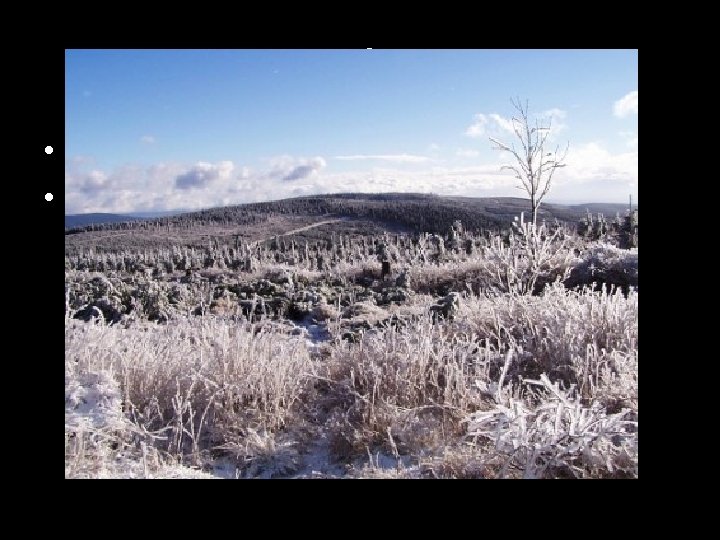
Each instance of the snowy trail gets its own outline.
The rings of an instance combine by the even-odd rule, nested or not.
[[[311,224],[306,226],[291,230],[281,234],[275,235],[268,237],[263,240],[259,240],[262,242],[270,240],[274,237],[278,238],[291,235],[324,225],[340,222],[348,221],[351,219],[348,217],[336,218],[338,219],[327,220]]]

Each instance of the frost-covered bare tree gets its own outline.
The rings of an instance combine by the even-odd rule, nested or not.
[[[524,105],[519,99],[511,100],[519,115],[512,117],[513,130],[522,148],[517,150],[514,143],[509,145],[490,137],[491,142],[495,144],[495,149],[510,152],[514,157],[517,164],[505,165],[500,170],[507,169],[513,171],[516,177],[521,183],[517,188],[526,191],[530,199],[533,225],[536,224],[538,209],[542,200],[548,192],[551,186],[553,175],[557,169],[565,166],[564,162],[569,148],[569,142],[562,154],[558,145],[554,151],[546,151],[547,140],[551,130],[552,118],[543,118],[531,122],[529,115],[529,106],[527,100]]]

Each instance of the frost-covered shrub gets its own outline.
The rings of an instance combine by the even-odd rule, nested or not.
[[[398,448],[402,451],[417,450],[423,445],[438,445],[444,437],[452,437],[459,428],[458,422],[462,414],[479,406],[483,397],[472,382],[486,371],[489,351],[481,351],[471,339],[450,336],[443,325],[433,324],[431,316],[427,315],[406,328],[391,327],[366,332],[357,344],[339,343],[333,350],[328,375],[334,382],[328,406],[337,408],[332,423],[332,431],[343,438],[348,452],[362,455],[367,448],[378,444]]]
[[[627,292],[630,287],[638,288],[638,249],[621,249],[609,244],[591,244],[582,255],[582,261],[573,268],[565,283],[566,287],[574,287],[593,284],[615,286]]]
[[[491,410],[475,412],[468,417],[468,436],[475,445],[480,441],[490,442],[492,447],[479,446],[487,461],[494,461],[499,467],[497,477],[541,478],[546,477],[637,477],[637,421],[632,419],[632,411],[627,409],[611,414],[600,403],[582,404],[573,391],[564,391],[544,374],[537,380],[526,380],[523,385],[535,387],[529,399],[520,400],[512,397],[506,392],[499,391],[496,405]]]
[[[453,290],[470,292],[478,294],[488,291],[507,292],[520,295],[539,294],[547,284],[566,277],[572,265],[577,263],[573,248],[576,240],[566,235],[562,229],[551,230],[544,225],[535,226],[520,219],[510,235],[495,235],[482,241],[482,247],[460,257],[456,254],[451,258],[432,264],[413,265],[409,271],[413,291],[444,295]]]
[[[66,363],[79,378],[98,372],[112,373],[120,390],[114,390],[112,410],[120,414],[119,400],[127,416],[138,430],[153,435],[157,449],[179,457],[191,455],[195,463],[209,452],[223,450],[250,462],[252,457],[242,453],[253,449],[244,443],[250,432],[270,434],[283,428],[295,412],[298,399],[306,389],[312,369],[307,348],[302,340],[276,329],[207,318],[200,321],[177,321],[161,326],[150,323],[139,323],[130,327],[89,325],[72,321],[66,326]]]
[[[110,371],[90,371],[78,372],[71,364],[66,366],[65,399],[65,414],[66,428],[74,432],[105,429],[111,430],[126,428],[127,420],[122,414],[122,397],[118,383]]]
[[[101,312],[103,320],[111,323],[119,321],[124,311],[122,300],[124,285],[120,280],[114,277],[110,278],[102,274],[90,273],[79,273],[75,271],[66,271],[66,314],[86,320],[94,316],[93,307]]]
[[[130,446],[132,437],[138,430],[124,415],[122,409],[122,396],[120,387],[112,372],[108,369],[86,370],[80,367],[73,361],[66,361],[65,370],[65,453],[66,477],[97,476],[112,460],[113,453],[122,452]]]
[[[582,391],[582,397],[601,399],[600,390],[610,400],[607,384],[616,385],[619,381],[611,377],[621,377],[628,399],[636,399],[637,384],[638,310],[638,294],[632,291],[626,296],[619,291],[582,289],[578,291],[565,289],[561,284],[552,284],[539,296],[519,296],[503,295],[465,298],[459,317],[458,329],[476,334],[479,340],[487,340],[501,352],[513,347],[518,356],[511,366],[510,377],[518,381],[522,378],[536,378],[546,372],[552,381],[561,380],[568,384],[576,384]]]
[[[565,278],[575,258],[572,250],[568,247],[564,231],[558,228],[552,232],[546,225],[536,225],[531,222],[524,222],[522,214],[520,220],[516,221],[507,241],[501,236],[494,236],[490,241],[481,263],[481,267],[486,275],[487,286],[497,291],[523,295],[539,293],[546,284]]]
[[[152,437],[131,421],[125,412],[120,386],[115,375],[111,370],[85,371],[77,361],[66,362],[65,405],[65,478],[214,478],[212,476],[178,464],[152,446]]]

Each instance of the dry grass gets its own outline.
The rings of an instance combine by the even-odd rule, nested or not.
[[[327,375],[329,388],[323,402],[327,417],[326,426],[339,459],[349,462],[379,451],[399,459],[407,457],[422,469],[419,474],[443,477],[637,476],[637,293],[625,296],[618,291],[567,290],[555,284],[541,296],[500,295],[465,298],[454,320],[436,323],[427,315],[410,325],[367,331],[358,344],[338,343],[333,349]],[[503,445],[479,437],[478,422],[482,418],[498,420],[493,424]],[[366,463],[363,468],[370,476],[393,474]],[[580,420],[603,430],[577,433]],[[565,437],[575,441],[575,446],[557,443]],[[542,453],[533,452],[543,440]],[[418,473],[403,469],[400,476]],[[524,431],[535,422],[534,431]],[[542,381],[531,387],[529,380]],[[607,426],[623,426],[614,431]]]
[[[511,369],[510,378],[519,383],[520,378],[536,378],[545,372],[554,380],[562,380],[566,385],[575,384],[585,399],[608,399],[622,397],[637,404],[638,299],[638,294],[632,291],[626,296],[617,290],[602,289],[594,291],[586,287],[579,291],[567,290],[561,285],[556,284],[546,288],[541,296],[504,295],[467,298],[462,308],[463,322],[457,325],[459,331],[473,333],[503,351],[512,346],[519,358]]]
[[[482,404],[482,397],[473,383],[474,379],[485,375],[488,364],[487,351],[479,351],[477,344],[469,340],[459,340],[448,335],[443,326],[434,324],[430,316],[426,315],[407,328],[392,327],[367,332],[358,344],[339,343],[333,349],[327,375],[333,387],[325,406],[332,411],[332,432],[342,439],[346,458],[362,455],[379,445],[391,453],[416,454],[426,448],[443,445],[458,435],[459,422],[465,414],[477,409]]]
[[[495,295],[464,298],[453,321],[434,321],[430,314],[415,316],[409,324],[368,329],[355,344],[335,338],[324,349],[329,352],[313,361],[303,340],[277,325],[234,322],[213,317],[174,321],[166,325],[139,322],[128,327],[67,321],[66,329],[66,477],[119,476],[157,476],[179,474],[168,467],[173,464],[208,466],[220,458],[231,461],[241,477],[291,476],[302,467],[313,441],[326,440],[329,461],[344,466],[348,477],[637,477],[637,294],[593,290],[571,291],[555,284],[541,296]]]
[[[538,285],[566,275],[578,260],[563,237],[555,234],[538,238],[526,235],[512,237],[507,245],[496,237],[479,253],[415,266],[409,275],[412,289],[403,305],[381,307],[369,302],[316,304],[311,314],[332,337],[320,347],[311,347],[288,327],[265,320],[255,323],[212,316],[173,319],[163,326],[145,321],[109,326],[66,319],[66,477],[155,477],[203,474],[197,470],[222,462],[233,467],[238,477],[288,477],[296,474],[388,478],[488,478],[637,477],[638,343],[638,293],[627,287],[622,291],[587,287],[571,291],[556,281],[537,294]],[[249,278],[289,276],[294,280],[342,279],[345,284],[372,265],[365,260],[320,272],[277,264],[261,264]],[[627,254],[604,249],[608,281],[627,275],[637,282],[637,251]],[[457,308],[447,320],[432,316],[433,293],[444,288],[461,292]],[[340,338],[353,323],[363,328],[351,342]],[[322,453],[325,470],[315,471],[313,452]],[[589,250],[586,263],[599,258],[597,250]]]
[[[312,370],[309,354],[302,340],[276,329],[250,324],[239,324],[208,318],[199,323],[195,321],[173,322],[167,325],[137,324],[129,328],[88,324],[71,321],[66,328],[66,435],[77,431],[68,424],[68,394],[79,394],[73,388],[97,387],[92,378],[101,373],[106,387],[112,388],[111,381],[117,384],[117,391],[102,390],[110,397],[102,400],[104,409],[113,411],[114,426],[91,424],[92,440],[114,442],[104,436],[108,430],[139,432],[159,450],[185,463],[203,464],[223,450],[248,463],[253,460],[253,450],[259,446],[253,438],[257,433],[272,437],[290,422],[300,396],[306,389]],[[66,446],[66,463],[82,459],[84,449]]]

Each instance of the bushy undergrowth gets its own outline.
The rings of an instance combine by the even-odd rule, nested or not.
[[[437,320],[428,312],[407,324],[368,330],[356,344],[336,338],[325,344],[326,353],[312,360],[304,341],[282,329],[210,317],[164,325],[141,322],[129,328],[71,321],[66,328],[66,476],[89,476],[89,462],[96,461],[95,472],[112,470],[108,463],[134,459],[135,471],[160,471],[171,462],[207,467],[217,459],[231,460],[239,476],[286,476],[299,473],[314,445],[325,444],[329,463],[341,467],[346,476],[403,477],[637,477],[637,294],[603,290],[570,291],[556,283],[539,296],[502,294],[464,297],[452,320]],[[81,404],[90,395],[105,396],[92,411],[84,411]]]
[[[581,262],[573,267],[571,272],[565,284],[570,287],[587,284],[614,286],[621,288],[624,292],[628,292],[631,288],[638,290],[638,248],[625,250],[609,244],[600,243],[589,245],[582,257]]]

